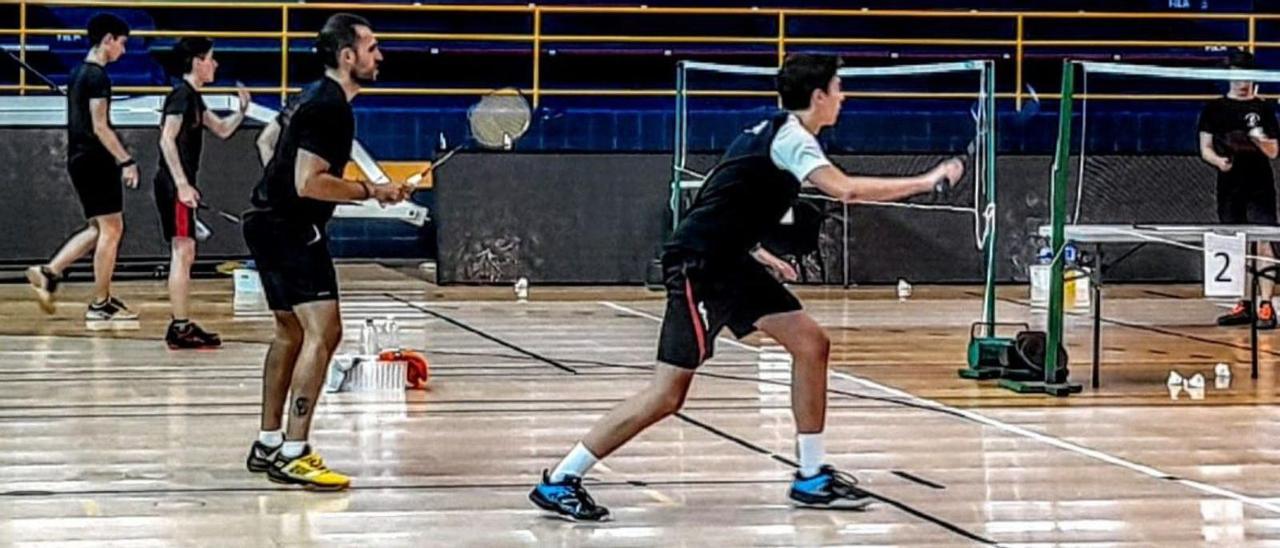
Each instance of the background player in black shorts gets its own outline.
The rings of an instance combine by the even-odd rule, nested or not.
[[[798,470],[791,485],[790,498],[800,506],[858,508],[870,502],[869,495],[855,487],[853,478],[824,463],[822,436],[825,424],[829,340],[825,332],[802,308],[799,302],[774,276],[795,277],[789,266],[758,247],[761,237],[775,226],[795,200],[803,183],[811,184],[824,193],[847,202],[898,200],[930,191],[941,181],[954,185],[964,172],[959,160],[947,160],[925,174],[909,177],[848,176],[827,159],[816,138],[817,132],[837,121],[842,101],[838,57],[796,54],[787,58],[776,80],[784,111],[748,129],[734,141],[710,175],[664,249],[663,264],[668,300],[659,343],[658,360],[652,384],[607,413],[529,495],[536,506],[576,520],[607,520],[609,511],[595,504],[580,480],[599,459],[606,457],[644,429],[681,408],[697,367],[712,356],[715,338],[724,326],[739,338],[759,329],[783,345],[793,357],[792,406],[797,429]]]
[[[137,315],[111,294],[110,288],[123,229],[123,194],[121,183],[135,189],[139,181],[138,167],[110,124],[111,83],[104,67],[119,59],[125,52],[130,28],[121,18],[103,12],[94,16],[88,24],[87,34],[92,47],[82,64],[71,72],[67,93],[68,138],[67,161],[68,172],[88,222],[86,227],[70,237],[47,265],[29,267],[26,274],[43,310],[50,314],[54,312],[56,291],[64,270],[81,257],[92,251],[95,283],[93,298],[85,314],[86,326],[91,329],[138,328]]]
[[[1199,139],[1202,159],[1217,169],[1217,205],[1219,220],[1224,224],[1247,225],[1277,225],[1276,193],[1271,161],[1278,156],[1277,138],[1280,134],[1274,104],[1257,96],[1254,81],[1232,81],[1226,95],[1206,104],[1199,118]],[[1218,318],[1218,325],[1247,325],[1255,319],[1260,329],[1274,329],[1278,325],[1272,302],[1274,282],[1264,277],[1260,282],[1260,302],[1255,316],[1253,304],[1242,299],[1231,312]],[[1224,64],[1228,68],[1255,69],[1253,56],[1246,52],[1234,52]],[[1262,256],[1275,256],[1272,245],[1257,246],[1257,253]],[[1247,284],[1253,284],[1251,276],[1246,279]]]
[[[263,175],[253,192],[254,210],[245,216],[244,235],[259,271],[268,303],[275,316],[275,336],[265,359],[261,431],[246,461],[250,472],[266,472],[273,482],[300,485],[310,489],[339,490],[349,486],[348,476],[329,470],[307,443],[312,418],[332,354],[343,339],[336,278],[325,229],[336,204],[373,198],[385,204],[406,199],[412,187],[399,184],[378,185],[340,179],[349,158],[354,134],[354,117],[349,103],[365,85],[375,82],[382,55],[368,21],[357,16],[339,13],[329,18],[317,36],[316,51],[326,68],[324,78],[305,87],[268,127],[268,135],[277,135]],[[287,395],[289,420],[283,437],[280,430]]]
[[[219,346],[221,341],[217,334],[207,332],[190,320],[188,303],[189,295],[190,270],[195,256],[196,211],[200,198],[197,175],[202,151],[204,128],[208,129],[223,140],[231,137],[242,122],[250,100],[248,92],[241,87],[238,91],[240,107],[236,114],[223,118],[207,110],[201,94],[202,87],[215,80],[218,63],[214,58],[213,41],[202,37],[188,37],[180,40],[173,48],[173,71],[182,79],[167,96],[163,105],[159,146],[161,152],[154,184],[154,193],[163,235],[171,245],[171,262],[168,278],[168,287],[172,312],[172,319],[164,338],[170,348],[199,348]]]

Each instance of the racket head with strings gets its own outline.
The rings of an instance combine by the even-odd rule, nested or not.
[[[513,88],[501,88],[488,93],[468,109],[468,121],[470,136],[469,141],[489,150],[511,150],[515,144],[528,130],[532,124],[533,111],[527,99],[520,90]],[[407,182],[411,184],[418,184],[425,178],[427,173],[434,171],[453,158],[457,152],[466,146],[465,143],[451,149],[427,167],[424,172],[410,177]]]
[[[468,120],[472,139],[482,147],[494,150],[511,150],[517,140],[527,132],[532,122],[532,108],[522,93],[515,88],[502,88],[489,93],[468,110]]]

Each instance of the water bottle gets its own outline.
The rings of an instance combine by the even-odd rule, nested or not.
[[[1052,263],[1054,254],[1051,248],[1047,246],[1043,246],[1039,248],[1037,255],[1037,260],[1038,264],[1045,265]]]
[[[399,326],[394,317],[389,315],[386,320],[385,327],[385,336],[382,342],[384,349],[400,349],[399,334]]]
[[[1078,250],[1074,244],[1069,243],[1065,245],[1063,255],[1064,260],[1067,265],[1075,265],[1079,259],[1079,254]]]
[[[361,335],[361,342],[362,354],[369,355],[377,354],[379,350],[378,346],[378,336],[375,324],[373,318],[366,318],[365,322],[362,328]]]

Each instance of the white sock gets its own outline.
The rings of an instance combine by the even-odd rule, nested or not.
[[[263,445],[273,448],[281,446],[284,441],[283,433],[279,431],[260,431],[258,438],[258,442]]]
[[[551,474],[550,479],[551,483],[558,483],[564,481],[566,477],[582,477],[600,460],[588,450],[580,441],[573,448],[556,467]]]
[[[284,441],[281,447],[281,454],[285,457],[291,459],[302,456],[304,450],[307,444],[307,440],[298,441],[290,440],[288,441]]]
[[[814,433],[812,434],[797,434],[797,452],[800,465],[800,474],[804,477],[811,477],[818,473],[825,460],[825,453],[822,433]]]

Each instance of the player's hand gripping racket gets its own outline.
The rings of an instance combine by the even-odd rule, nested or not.
[[[461,144],[448,151],[430,165],[421,173],[410,177],[407,182],[417,185],[428,175],[452,159],[456,153],[473,142],[486,149],[493,150],[511,150],[517,140],[528,131],[532,120],[532,110],[527,100],[519,90],[512,88],[504,88],[493,91],[485,96],[468,110],[469,138]]]

